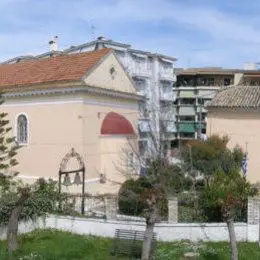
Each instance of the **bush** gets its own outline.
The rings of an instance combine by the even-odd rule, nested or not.
[[[179,222],[189,222],[187,223],[194,222],[223,222],[222,214],[221,212],[221,208],[216,206],[208,205],[205,202],[203,191],[197,194],[199,195],[197,206],[199,208],[195,209],[195,197],[193,192],[180,193],[178,196],[178,216]],[[236,209],[234,221],[239,222],[247,222],[247,200],[245,200],[242,206]],[[197,211],[195,215],[195,210]]]
[[[31,186],[31,195],[25,204],[22,212],[20,218],[22,220],[34,219],[38,217],[46,215],[47,213],[51,213],[56,212],[60,196],[58,191],[57,182],[50,180],[47,181],[43,179],[38,179],[36,183]],[[2,193],[0,197],[0,225],[5,225],[7,224],[12,211],[20,195],[15,189],[11,191]]]
[[[144,214],[146,207],[147,209],[146,203],[143,199],[145,190],[147,189],[151,189],[152,185],[148,182],[146,178],[142,177],[141,177],[136,180],[131,179],[124,182],[119,191],[119,202],[118,200],[119,208],[119,212],[122,214],[134,216],[138,216],[142,217]],[[162,217],[167,216],[168,214],[168,205],[167,198],[166,194],[165,194],[160,202],[160,213]]]

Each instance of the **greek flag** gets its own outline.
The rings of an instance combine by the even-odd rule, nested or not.
[[[245,177],[247,172],[247,168],[248,154],[246,153],[245,152],[242,160],[242,166],[243,176]]]

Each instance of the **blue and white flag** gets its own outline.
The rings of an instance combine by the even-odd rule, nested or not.
[[[246,177],[247,169],[248,154],[246,153],[244,153],[242,161],[242,166],[243,176]]]

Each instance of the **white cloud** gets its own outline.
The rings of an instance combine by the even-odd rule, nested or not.
[[[58,34],[63,45],[77,44],[91,39],[90,24],[97,26],[96,33],[111,37],[115,40],[123,40],[137,48],[141,48],[153,51],[162,52],[177,57],[182,65],[187,65],[188,61],[192,65],[226,65],[231,66],[235,64],[240,65],[246,59],[258,59],[260,54],[257,46],[260,42],[260,31],[257,26],[259,19],[256,12],[250,16],[221,11],[213,4],[196,6],[196,1],[144,0],[109,0],[105,1],[85,0],[67,0],[54,2],[50,0],[41,1],[29,0],[6,0],[0,2],[0,9],[5,11],[0,19],[3,19],[5,23],[12,22],[12,26],[23,26],[18,34],[14,34],[11,29],[8,33],[0,29],[0,48],[6,52],[0,54],[1,58],[19,53],[44,51],[48,48],[47,42],[51,35]],[[260,9],[260,5],[255,4],[255,9]]]

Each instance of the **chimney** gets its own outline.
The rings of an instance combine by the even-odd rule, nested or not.
[[[49,41],[50,49],[51,52],[58,51],[58,36],[54,36],[53,40]]]
[[[99,50],[105,48],[104,42],[102,41],[107,41],[107,39],[105,37],[101,36],[99,36],[96,41],[95,48],[95,50]]]

